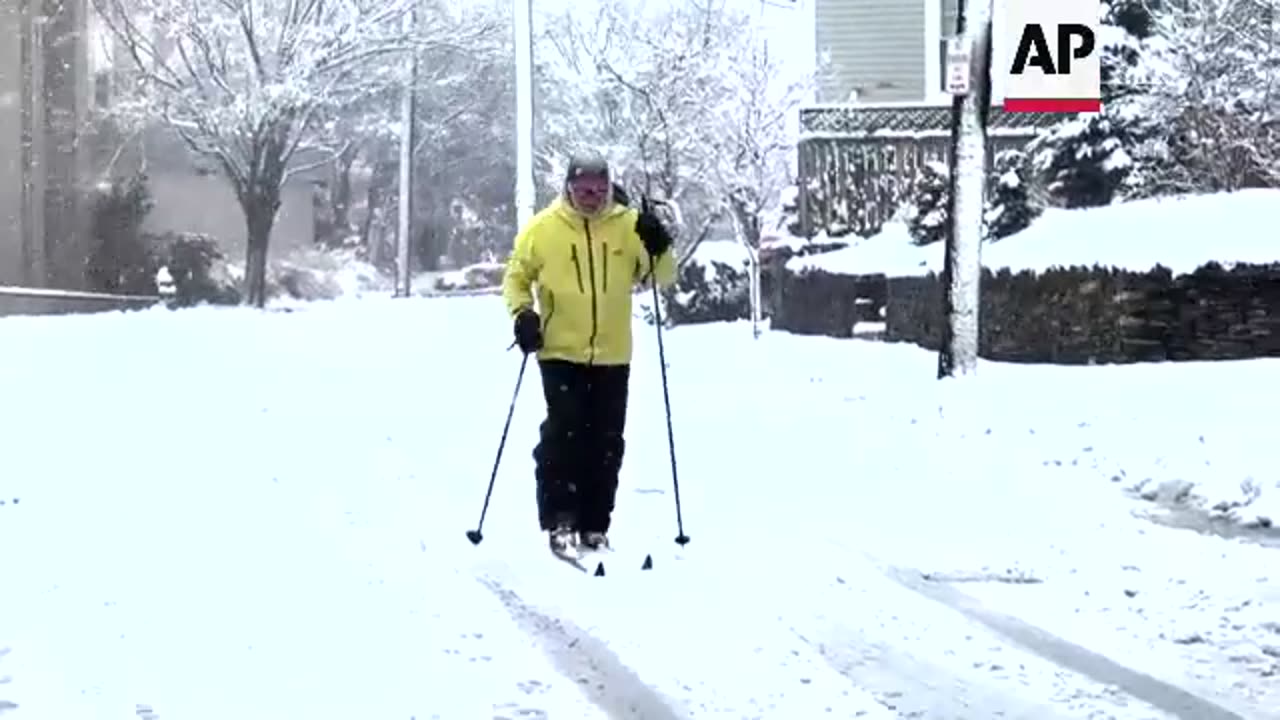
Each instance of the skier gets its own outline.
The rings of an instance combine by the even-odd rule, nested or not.
[[[596,157],[574,157],[570,162],[562,193],[547,207],[534,216],[518,235],[504,273],[503,297],[514,322],[515,342],[525,354],[537,353],[547,411],[533,455],[539,521],[554,554],[575,559],[581,549],[606,549],[622,464],[632,342],[632,294],[637,283],[655,278],[661,288],[674,284],[676,273],[672,236],[644,200],[639,211],[619,203],[607,161]]]

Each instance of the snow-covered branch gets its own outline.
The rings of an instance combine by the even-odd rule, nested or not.
[[[633,189],[678,203],[687,221],[678,234],[681,259],[688,260],[699,243],[718,229],[743,232],[754,247],[762,227],[761,215],[780,203],[791,147],[787,120],[799,102],[802,86],[781,80],[780,63],[765,48],[752,16],[706,0],[682,0],[645,14],[624,3],[611,0],[586,20],[578,12],[553,19],[555,30],[540,40],[537,54],[542,72],[550,78],[540,126],[545,128],[541,145],[549,185],[559,183],[559,159],[582,146],[608,154],[621,170],[622,181]]]
[[[1177,3],[1165,3],[1154,13],[1154,37],[1149,41],[1145,59],[1130,78],[1143,92],[1126,99],[1128,111],[1163,127],[1144,150],[1151,159],[1144,179],[1154,192],[1198,192],[1280,184],[1280,23],[1280,0],[1183,0]]]

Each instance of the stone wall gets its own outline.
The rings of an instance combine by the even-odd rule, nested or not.
[[[884,275],[854,276],[832,274],[817,270],[808,270],[800,273],[784,272],[781,276],[782,284],[780,291],[782,301],[773,309],[772,328],[798,334],[819,335],[841,338],[853,337],[855,324],[862,322],[878,322],[880,309],[887,304],[887,281]]]
[[[23,315],[47,315],[78,314],[143,309],[158,305],[161,299],[157,296],[112,295],[99,293],[10,287],[0,286],[0,317]]]
[[[997,361],[1069,364],[1280,357],[1280,265],[1237,266],[1230,270],[1211,263],[1189,274],[1175,276],[1165,267],[1142,273],[1103,268],[1064,268],[1041,273],[984,272],[982,284],[980,354]],[[848,338],[851,320],[880,308],[855,305],[854,298],[883,299],[886,340],[914,343],[933,350],[939,346],[942,324],[939,277],[834,276],[823,273],[787,274],[778,329]]]

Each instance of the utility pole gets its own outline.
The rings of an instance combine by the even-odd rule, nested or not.
[[[418,79],[417,16],[416,2],[402,19],[403,28],[411,46],[407,79],[402,90],[399,159],[398,216],[398,229],[395,297],[406,298],[411,296],[411,249],[413,237],[412,216],[413,154],[416,118],[415,92]]]
[[[533,157],[534,132],[533,125],[533,47],[532,0],[514,0],[513,24],[516,82],[516,149],[517,153],[515,197],[517,210],[517,220],[520,227],[524,227],[534,214],[535,192]]]
[[[949,61],[948,80],[953,97],[948,202],[948,226],[942,276],[944,321],[937,373],[939,379],[976,373],[980,349],[980,288],[982,276],[981,251],[986,178],[987,128],[991,103],[991,69],[993,0],[962,0],[959,7],[955,62]]]

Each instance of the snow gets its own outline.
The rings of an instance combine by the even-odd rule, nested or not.
[[[1172,526],[1210,522],[1193,504],[1170,508],[1132,496],[1128,489],[1180,480],[1209,505],[1236,498],[1246,477],[1260,493],[1237,519],[1280,513],[1269,409],[1280,403],[1277,361],[1070,368],[990,364],[962,383],[933,381],[934,355],[909,346],[773,334],[754,339],[733,322],[678,328],[666,337],[684,516],[691,545],[678,549],[654,337],[637,327],[626,462],[607,577],[587,578],[548,558],[535,523],[529,455],[542,411],[536,372],[525,379],[480,547],[463,538],[477,517],[520,360],[505,348],[510,326],[495,297],[317,302],[289,314],[213,308],[0,320],[0,377],[10,378],[0,423],[6,462],[0,481],[0,648],[12,648],[0,661],[0,700],[19,704],[14,716],[71,720],[144,714],[187,720],[371,717],[733,718],[900,717],[1170,718],[1178,701],[1184,718],[1275,718],[1280,581],[1274,535],[1229,539]],[[1128,669],[1124,674],[1096,658],[1054,652],[1045,638],[1016,642],[974,606],[1033,622]],[[958,418],[952,410],[961,391],[981,400]],[[1040,585],[981,582],[1013,574],[1039,579]],[[926,583],[920,572],[957,583]]]
[[[925,274],[931,266],[926,265],[928,248],[921,248],[913,244],[911,236],[905,223],[892,222],[886,224],[880,233],[870,238],[862,238],[855,236],[840,239],[849,243],[848,247],[821,254],[794,257],[787,261],[786,269],[791,272],[820,271],[832,274],[852,275],[884,273],[892,277],[905,277]],[[941,246],[935,248],[937,271],[941,268]]]
[[[732,241],[716,240],[718,241],[704,241],[698,245],[693,254],[693,261],[702,266],[704,279],[710,283],[716,279],[718,271],[715,262],[745,273],[751,263],[749,251],[742,244]]]
[[[1280,203],[1280,190],[1258,189],[1224,193],[1155,198],[1102,207],[1072,210],[1049,208],[1026,229],[997,242],[984,243],[982,251],[983,266],[994,269],[1043,271],[1055,267],[1099,265],[1144,272],[1159,264],[1178,274],[1189,273],[1208,262],[1267,264],[1280,261],[1280,254],[1271,235],[1259,229],[1270,227]],[[855,239],[848,248],[818,255],[793,258],[786,267],[793,272],[816,268],[834,274],[886,274],[890,276],[917,276],[942,270],[943,248],[941,243],[923,247],[912,245],[903,225],[891,223],[878,235],[868,239]]]

